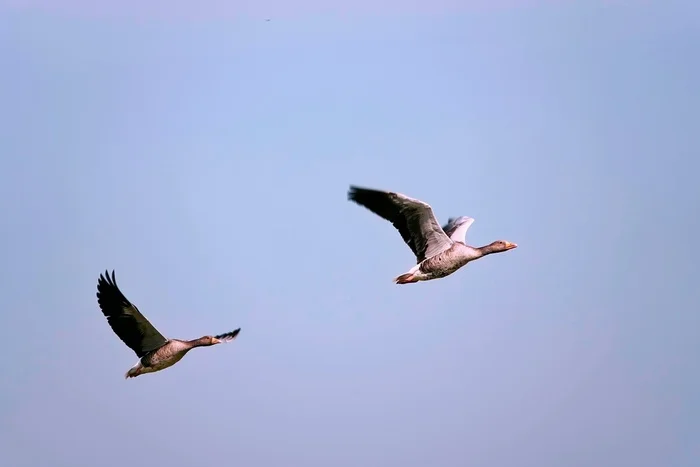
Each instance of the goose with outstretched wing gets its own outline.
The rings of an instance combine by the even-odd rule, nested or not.
[[[399,193],[359,187],[350,185],[348,199],[360,205],[393,224],[416,257],[417,264],[407,272],[395,278],[394,283],[405,284],[436,279],[448,276],[471,261],[493,253],[503,252],[518,247],[515,243],[502,240],[495,241],[488,245],[480,247],[473,247],[466,244],[466,233],[475,219],[465,216],[450,218],[445,226],[441,227],[434,215],[431,206],[424,202]]]
[[[192,340],[168,339],[159,332],[122,293],[117,285],[113,270],[111,277],[107,271],[98,278],[97,293],[98,304],[114,333],[131,349],[135,352],[139,359],[136,365],[125,374],[125,379],[162,370],[173,365],[182,359],[186,353],[195,348],[215,345],[233,340],[240,331],[240,327],[230,332],[214,336],[205,336]]]

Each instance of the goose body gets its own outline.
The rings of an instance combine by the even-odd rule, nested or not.
[[[404,284],[443,278],[453,273],[470,262],[489,254],[506,251],[517,247],[515,243],[499,240],[482,247],[473,247],[466,244],[466,232],[475,220],[470,217],[464,216],[448,219],[448,223],[441,227],[434,215],[431,206],[424,202],[399,193],[351,186],[348,195],[348,199],[362,206],[393,224],[416,257],[417,264],[407,272],[395,278],[394,283]]]
[[[214,336],[205,336],[192,340],[169,339],[165,337],[157,330],[123,294],[117,286],[113,270],[111,277],[108,272],[98,278],[97,293],[98,304],[114,333],[130,348],[135,352],[140,360],[125,374],[125,378],[129,378],[166,369],[178,362],[192,349],[198,347],[210,346],[231,341],[239,334],[240,328],[230,332]]]
[[[166,344],[154,351],[150,352],[139,359],[139,361],[125,375],[126,378],[135,377],[144,374],[159,371],[167,368],[178,362],[192,349],[199,346],[206,346],[215,344],[205,342],[197,344],[197,340],[187,341],[176,339],[169,339]]]

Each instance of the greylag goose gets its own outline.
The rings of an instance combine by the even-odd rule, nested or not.
[[[187,352],[196,347],[210,346],[231,341],[239,334],[240,328],[228,333],[212,336],[205,336],[192,340],[169,339],[164,337],[121,292],[117,285],[113,270],[111,278],[106,270],[104,276],[100,274],[97,287],[97,297],[99,306],[115,334],[139,356],[139,361],[125,374],[125,378],[129,378],[166,369],[181,360]]]
[[[502,252],[518,247],[515,243],[502,240],[495,241],[488,245],[480,247],[474,247],[466,245],[466,233],[475,219],[465,216],[449,219],[447,224],[441,228],[433,213],[431,206],[426,203],[395,192],[389,192],[359,187],[351,185],[348,194],[348,199],[360,205],[393,224],[416,256],[417,264],[407,272],[395,278],[394,282],[398,284],[414,283],[446,277],[472,261],[492,253]]]

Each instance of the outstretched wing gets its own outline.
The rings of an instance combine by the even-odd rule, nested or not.
[[[97,288],[97,297],[99,306],[115,334],[140,358],[166,344],[168,340],[156,329],[122,293],[116,283],[114,272],[113,270],[111,278],[106,270],[104,275],[99,276]]]
[[[348,199],[366,208],[386,220],[390,221],[399,232],[405,242],[411,249],[415,255],[418,263],[428,258],[447,250],[453,243],[441,228],[435,217],[430,205],[399,193],[382,191],[351,186],[348,195]]]
[[[226,333],[214,336],[215,338],[220,340],[223,342],[227,342],[232,340],[236,338],[240,331],[240,327],[228,333]]]
[[[452,241],[466,243],[466,233],[467,231],[474,221],[474,219],[466,216],[462,216],[457,218],[449,218],[447,224],[443,226],[443,230]]]

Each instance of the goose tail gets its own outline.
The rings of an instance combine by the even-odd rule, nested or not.
[[[404,284],[415,283],[419,281],[418,279],[414,277],[414,274],[409,272],[409,273],[402,274],[395,278],[394,281],[397,284]]]

